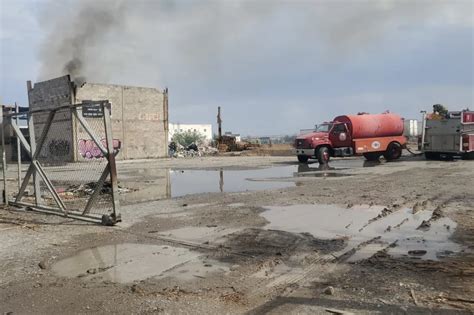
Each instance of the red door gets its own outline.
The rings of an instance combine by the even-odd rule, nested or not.
[[[344,123],[335,123],[332,128],[329,135],[329,138],[334,148],[343,147],[350,147],[352,144],[352,140],[348,129],[346,124]]]

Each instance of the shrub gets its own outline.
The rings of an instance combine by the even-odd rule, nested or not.
[[[204,142],[205,138],[205,137],[202,133],[195,131],[186,131],[182,132],[177,132],[173,135],[172,140],[174,142],[185,147],[186,147],[193,143],[200,145]]]

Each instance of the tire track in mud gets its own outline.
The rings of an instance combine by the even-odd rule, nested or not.
[[[316,271],[328,263],[334,262],[337,258],[331,254],[321,255],[314,253],[309,263],[309,267],[303,268],[301,273],[296,273],[288,277],[288,273],[272,278],[259,278],[255,276],[255,272],[241,276],[237,279],[230,279],[226,281],[229,285],[236,293],[240,293],[247,297],[251,296],[253,300],[258,300],[283,291],[308,277],[308,275]],[[259,257],[253,255],[240,251],[235,251],[228,247],[224,247],[221,245],[203,244],[179,239],[133,232],[123,229],[117,229],[121,232],[137,236],[165,242],[172,244],[208,251],[219,251],[219,256],[237,256],[246,259],[255,259]],[[286,280],[277,284],[269,287],[268,284],[274,282],[282,277]],[[268,259],[264,264],[275,260]]]
[[[249,292],[254,296],[258,296],[263,297],[277,293],[280,296],[288,296],[299,287],[302,281],[306,283],[316,280],[318,277],[315,273],[319,275],[321,270],[329,264],[333,265],[324,270],[326,274],[335,270],[338,264],[347,262],[352,257],[360,250],[367,246],[381,241],[382,235],[378,235],[366,241],[362,242],[350,249],[346,249],[338,254],[328,254],[322,256],[318,255],[311,260],[309,267],[303,268],[302,272],[297,273],[287,278],[282,282],[275,286],[270,288],[266,287],[260,287]],[[390,207],[384,208],[377,216],[369,220],[360,230],[361,231],[368,226],[402,209],[409,204],[413,204],[409,201]],[[416,202],[412,208],[414,213],[420,211],[425,210],[430,204],[432,200],[428,199],[422,202]],[[390,248],[397,247],[397,240],[374,252],[369,258],[380,252],[387,252]],[[408,217],[406,217],[392,228],[398,228],[408,221]],[[274,278],[272,282],[281,278],[287,275],[281,275]]]
[[[368,245],[380,240],[381,236],[377,236],[359,244],[355,247],[343,250],[335,254],[329,254],[321,255],[317,253],[313,253],[308,265],[296,271],[293,269],[286,273],[280,274],[270,278],[263,278],[256,282],[254,280],[249,282],[250,278],[255,278],[254,274],[248,275],[237,282],[246,289],[245,291],[255,299],[265,298],[272,295],[287,296],[301,285],[302,280],[306,283],[316,280],[323,270],[325,274],[331,273],[336,269],[338,264],[346,262],[351,257],[359,250]],[[387,215],[382,210],[383,216],[379,215],[368,222],[365,226],[376,221],[382,217]],[[394,246],[394,244],[388,244],[383,250],[387,249]],[[277,283],[270,287],[272,283]],[[252,288],[247,287],[252,284]],[[403,208],[400,205],[399,209]]]
[[[336,269],[338,264],[344,263],[358,251],[364,247],[377,241],[382,237],[378,236],[360,244],[357,247],[344,251],[338,255],[330,254],[323,255],[321,256],[317,254],[309,263],[309,267],[303,268],[302,272],[298,273],[291,277],[291,276],[283,282],[274,287],[266,289],[259,289],[251,291],[252,295],[268,296],[269,295],[276,292],[281,292],[278,296],[288,296],[295,290],[301,286],[301,282],[309,283],[319,278],[318,275],[320,275],[322,270],[320,269],[324,269],[325,274],[331,273]],[[382,251],[394,246],[394,243],[387,245]],[[324,267],[330,264],[332,265],[326,268]]]
[[[235,294],[239,294],[241,300],[244,304],[255,305],[258,301],[272,299],[277,296],[288,296],[302,285],[317,280],[321,274],[329,274],[335,271],[338,265],[345,263],[355,254],[362,249],[367,246],[381,241],[382,235],[379,235],[362,242],[351,248],[333,253],[320,255],[322,254],[315,252],[300,259],[301,264],[303,261],[304,266],[295,268],[294,266],[290,267],[286,272],[281,273],[275,270],[275,266],[289,261],[273,257],[265,261],[253,271],[248,272],[238,278],[230,277],[223,282],[233,289]],[[237,251],[228,246],[197,243],[179,239],[133,232],[121,229],[121,232],[170,243],[207,251],[219,251],[219,256],[236,256],[252,260],[258,258],[258,255],[254,255],[241,251]],[[424,210],[429,206],[432,200],[427,200],[413,204],[413,201],[406,200],[405,202],[384,208],[378,215],[372,218],[362,227],[360,231],[386,217],[391,215],[399,210],[404,209],[406,205],[411,204],[414,213]],[[396,241],[388,244],[379,250],[373,253],[370,257],[382,251],[387,251],[391,248],[397,246]],[[268,267],[270,276],[258,277],[256,274]],[[405,217],[397,224],[389,228],[394,229],[398,228],[406,222],[409,218]]]

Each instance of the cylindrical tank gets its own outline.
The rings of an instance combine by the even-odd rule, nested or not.
[[[402,136],[404,129],[403,120],[399,115],[388,113],[382,114],[371,114],[349,115],[345,115],[334,118],[334,121],[342,122],[347,124],[353,139],[395,136]]]

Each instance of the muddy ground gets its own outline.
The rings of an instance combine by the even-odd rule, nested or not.
[[[121,211],[123,222],[114,227],[106,227],[60,217],[4,208],[0,210],[0,312],[7,314],[121,313],[132,314],[163,313],[216,314],[231,313],[316,314],[345,313],[471,314],[474,310],[474,161],[428,161],[414,157],[404,157],[398,162],[376,164],[354,159],[331,162],[332,169],[321,169],[318,164],[298,165],[293,157],[207,157],[203,158],[122,162],[118,164],[120,185],[131,190],[121,195]]]

